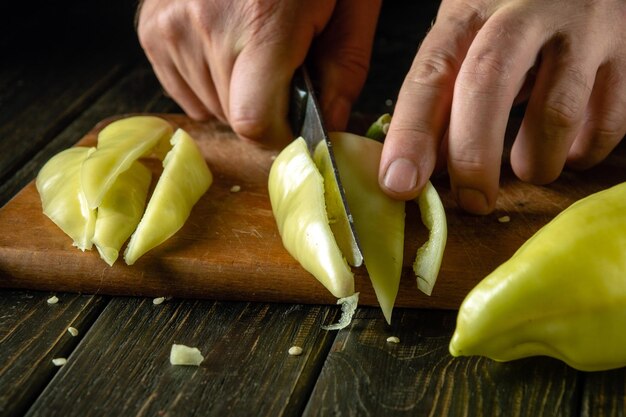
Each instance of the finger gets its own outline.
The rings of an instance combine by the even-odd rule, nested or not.
[[[231,79],[234,63],[236,59],[236,53],[229,42],[225,42],[220,45],[216,45],[212,42],[206,42],[198,48],[203,51],[204,59],[205,76],[204,83],[206,90],[203,95],[207,100],[211,100],[214,106],[218,107],[220,113],[225,120],[230,120],[230,97]]]
[[[194,38],[181,43],[187,46],[187,53],[182,53],[178,50],[179,46],[170,46],[170,55],[180,74],[184,79],[187,84],[209,112],[223,122],[226,122],[226,116],[215,86],[210,70],[208,57],[205,57],[203,45],[197,44],[197,40]]]
[[[320,102],[326,123],[329,130],[345,130],[348,120],[352,104],[357,98],[365,82],[369,66],[373,41],[378,17],[382,0],[344,0],[337,2],[332,18],[322,33],[316,40],[315,59],[320,91]]]
[[[623,109],[626,109],[626,91],[623,87],[626,83],[626,77],[609,63],[600,67],[596,76],[595,83],[589,102],[585,123],[569,151],[567,161],[568,166],[575,169],[587,169],[604,160],[626,134],[626,119],[623,114]]]
[[[457,78],[450,120],[448,164],[452,190],[460,206],[467,211],[476,214],[487,214],[494,209],[497,195],[504,137],[510,111],[515,98],[522,87],[527,74],[534,64],[545,35],[537,20],[523,9],[509,7],[498,10],[485,24],[474,40]]]
[[[537,184],[545,184],[553,181],[559,176],[564,166],[568,152],[583,123],[585,112],[599,63],[599,57],[595,54],[591,43],[576,42],[576,47],[572,48],[573,40],[562,35],[549,42],[544,48],[542,54],[542,62],[520,130],[511,151],[511,162],[513,170],[520,179]]]
[[[153,69],[159,81],[169,96],[176,101],[188,116],[195,120],[207,120],[211,116],[206,107],[189,86],[180,74],[172,62],[167,65],[154,65]]]
[[[382,189],[392,197],[402,199],[415,198],[431,175],[435,166],[440,143],[447,127],[455,80],[462,61],[476,32],[482,23],[478,14],[470,9],[457,9],[448,11],[443,5],[436,22],[422,44],[405,79],[400,91],[391,125],[384,144],[379,171],[379,181]]]
[[[209,65],[205,60],[204,55],[188,54],[182,55],[175,53],[171,56],[179,71],[180,75],[198,99],[209,113],[217,118],[225,123],[227,119],[210,72]]]
[[[243,50],[236,59],[231,80],[230,93],[230,109],[229,120],[232,128],[240,137],[259,142],[272,147],[281,147],[291,139],[291,131],[287,122],[289,88],[293,74],[304,58],[306,51],[300,56],[291,56],[287,48],[282,47],[281,43],[273,45],[266,45],[265,49],[261,50],[254,45],[250,45]]]

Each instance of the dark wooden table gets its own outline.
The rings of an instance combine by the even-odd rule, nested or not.
[[[150,299],[57,293],[60,303],[50,306],[46,301],[53,293],[17,290],[0,290],[0,416],[183,416],[382,415],[449,416],[622,416],[626,407],[626,371],[580,373],[553,359],[535,358],[504,364],[480,358],[452,359],[447,347],[455,324],[455,311],[398,310],[390,327],[377,309],[360,308],[351,326],[338,332],[322,331],[319,326],[337,318],[337,306],[244,303],[171,299],[157,306]],[[174,103],[164,96],[139,48],[132,27],[132,1],[23,3],[17,10],[0,9],[4,22],[0,34],[0,206],[9,201],[53,154],[69,146],[101,120],[113,115],[135,112],[180,112]],[[380,24],[371,76],[356,111],[373,115],[390,109],[385,99],[394,98],[407,67],[436,10],[435,2],[422,2],[422,12],[386,3]],[[172,342],[198,346],[206,358],[201,367],[172,367],[167,360]],[[287,350],[294,344],[305,349],[300,357],[289,356]],[[53,366],[52,358],[68,357],[66,366]],[[399,345],[385,342],[392,335],[400,338]],[[71,325],[81,332],[74,337],[66,331]]]

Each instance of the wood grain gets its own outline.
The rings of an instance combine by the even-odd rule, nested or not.
[[[59,368],[53,365],[52,358],[67,357],[83,337],[96,317],[103,309],[107,301],[106,297],[69,294],[57,294],[60,302],[51,306],[45,301],[53,294],[39,292],[2,291],[0,301],[0,415],[7,417],[21,415],[30,405],[57,372]],[[75,338],[66,331],[71,325],[81,332]]]
[[[448,345],[454,327],[455,313],[432,310],[398,310],[396,320],[391,328],[370,309],[359,311],[349,327],[339,332],[320,375],[303,416],[432,416],[443,417],[450,416],[485,417],[490,416],[567,417],[577,415],[578,373],[558,361],[545,358],[535,358],[503,364],[482,358],[452,358],[448,352]],[[385,341],[390,336],[397,336],[401,342],[396,344]]]
[[[582,398],[581,403],[581,417],[621,417],[626,415],[626,369],[622,368],[616,370],[601,372],[585,373],[583,389],[581,394]]]
[[[151,416],[164,415],[243,416],[268,416],[299,415],[335,334],[320,330],[320,325],[334,321],[336,309],[322,306],[300,306],[172,300],[154,306],[151,300],[130,298],[115,298],[109,304],[84,341],[28,412],[27,416],[47,416],[52,409],[57,416],[84,416],[87,409],[90,416]],[[180,343],[199,348],[205,358],[199,367],[171,366],[168,360],[172,343]],[[303,348],[302,356],[290,356],[287,351],[293,344]]]
[[[175,112],[180,110],[171,100],[166,99],[152,71],[141,65],[131,70],[92,104],[87,107],[81,115],[72,121],[57,135],[38,148],[38,143],[24,142],[19,146],[30,146],[28,152],[34,155],[22,166],[18,168],[11,177],[0,185],[0,206],[4,205],[34,178],[45,162],[57,153],[75,144],[77,138],[83,137],[98,123],[102,120],[103,115],[113,115],[125,113],[150,112]],[[82,105],[88,105],[83,100]],[[29,131],[30,135],[37,134]]]
[[[171,122],[188,130],[196,139],[216,177],[214,184],[198,203],[185,226],[171,239],[143,257],[131,268],[119,262],[111,268],[101,261],[96,251],[82,253],[72,248],[69,239],[41,213],[38,195],[32,182],[0,211],[0,226],[6,231],[0,237],[0,286],[103,294],[156,296],[164,294],[188,298],[305,303],[334,303],[332,296],[285,251],[278,235],[266,190],[267,173],[274,153],[237,139],[229,128],[214,121],[199,123],[180,115],[163,115]],[[583,174],[567,172],[555,183],[544,188],[516,181],[509,169],[504,169],[497,209],[492,215],[479,217],[466,214],[456,208],[445,177],[434,180],[446,208],[449,233],[447,246],[439,279],[432,296],[428,297],[418,292],[411,266],[416,249],[428,238],[415,204],[409,204],[407,211],[407,235],[403,274],[396,306],[456,308],[467,293],[478,281],[511,256],[518,247],[545,223],[574,201],[591,193],[626,180],[626,145],[622,147],[599,167]],[[361,293],[361,305],[377,305],[375,296],[364,269],[359,267],[356,271],[356,287]],[[82,139],[82,144],[93,144],[97,133],[109,120],[100,124]],[[507,223],[500,223],[497,218],[506,214],[512,219]],[[229,191],[234,184],[242,187],[238,193]]]

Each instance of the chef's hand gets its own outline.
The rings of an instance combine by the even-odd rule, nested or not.
[[[290,82],[296,68],[303,63],[315,37],[315,45],[312,51],[320,93],[320,103],[330,129],[345,130],[352,104],[365,82],[381,0],[322,0],[318,1],[280,0],[247,1],[239,0],[145,0],[139,12],[138,31],[140,42],[162,86],[190,117],[201,120],[214,116],[230,125],[239,136],[273,146],[284,145],[292,137],[287,121]]]
[[[415,197],[440,161],[447,164],[452,190],[460,206],[471,213],[484,214],[493,211],[497,196],[504,135],[510,110],[518,95],[529,91],[529,100],[525,116],[511,151],[511,166],[521,180],[539,184],[549,183],[559,176],[565,164],[582,169],[590,167],[604,159],[626,134],[626,3],[622,0],[443,0],[435,23],[420,48],[401,89],[382,155],[379,180],[383,189],[393,196],[404,199]]]

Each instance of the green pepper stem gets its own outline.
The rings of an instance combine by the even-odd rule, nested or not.
[[[379,117],[368,129],[365,136],[371,139],[383,142],[386,136],[391,120],[391,115],[387,113]]]

